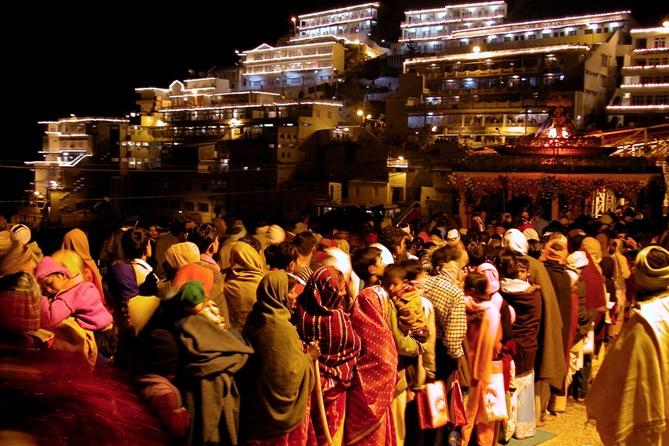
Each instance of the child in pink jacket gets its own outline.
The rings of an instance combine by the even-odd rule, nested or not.
[[[56,262],[53,258],[45,256],[35,269],[36,277],[46,295],[41,297],[41,327],[48,329],[53,329],[71,315],[82,328],[93,331],[106,329],[112,322],[112,317],[108,310],[104,307],[101,295],[93,283],[87,282],[79,275],[73,277],[69,270]]]

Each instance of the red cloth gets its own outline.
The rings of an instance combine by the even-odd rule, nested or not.
[[[303,292],[299,297],[296,311],[297,321],[296,328],[301,339],[305,342],[318,341],[321,353],[319,357],[320,373],[328,383],[324,385],[325,389],[335,386],[338,381],[348,385],[353,374],[353,370],[361,347],[360,339],[354,330],[348,315],[343,311],[342,306],[345,295],[345,285],[342,273],[330,266],[318,269],[310,278]]]
[[[397,374],[398,354],[391,329],[386,322],[390,303],[386,292],[379,285],[363,289],[357,297],[351,312],[351,321],[356,332],[361,336],[362,342],[361,354],[348,396],[344,444],[377,445],[396,445],[396,439],[390,404],[393,398]]]
[[[595,264],[590,254],[584,251],[588,259],[589,264],[582,269],[582,277],[585,283],[586,301],[586,307],[588,310],[600,308],[606,306],[606,300],[604,292],[604,280],[602,275]]]

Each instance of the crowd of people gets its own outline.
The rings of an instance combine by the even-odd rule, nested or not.
[[[585,402],[589,421],[594,422],[603,444],[669,445],[669,230],[638,236],[643,217],[631,209],[570,222],[548,222],[526,211],[517,217],[476,215],[468,228],[442,214],[424,219],[416,208],[407,223],[368,222],[355,230],[317,227],[306,218],[289,227],[259,223],[252,230],[240,219],[201,223],[179,215],[164,235],[156,225],[121,227],[106,239],[97,260],[92,257],[87,234],[79,228],[66,233],[59,250],[45,255],[24,224],[0,227],[0,441],[9,444],[66,443],[87,444],[102,436],[113,443],[220,445],[492,445],[530,437],[565,410],[568,401]],[[596,378],[592,372],[593,357],[606,355]]]

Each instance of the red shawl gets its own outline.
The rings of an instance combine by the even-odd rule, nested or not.
[[[389,304],[388,296],[384,289],[378,286],[364,288],[356,298],[351,314],[351,322],[362,340],[362,351],[348,396],[345,424],[345,445],[359,442],[368,444],[372,441],[382,441],[375,444],[392,444],[384,441],[395,443],[394,432],[391,439],[387,431],[385,440],[378,440],[384,435],[377,435],[376,430],[384,430],[384,425],[388,425],[387,418],[391,417],[390,406],[394,393],[397,373],[398,355],[392,332],[387,323]]]
[[[588,259],[588,265],[585,266],[582,271],[582,276],[585,285],[586,299],[586,307],[588,310],[600,308],[606,306],[606,300],[604,292],[604,280],[602,275],[595,264],[590,254],[584,251]]]
[[[304,342],[319,341],[321,354],[319,358],[320,372],[326,378],[332,378],[346,385],[350,382],[361,346],[360,339],[354,331],[349,316],[342,310],[342,304],[345,297],[345,285],[342,273],[332,267],[322,267],[313,273],[298,300],[296,311],[297,321],[296,325],[299,336]]]

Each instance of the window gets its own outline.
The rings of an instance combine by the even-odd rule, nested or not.
[[[209,204],[207,203],[198,203],[198,211],[201,212],[209,212]]]
[[[188,211],[194,211],[194,203],[190,202],[184,202],[184,209]]]
[[[669,103],[669,96],[667,95],[659,95],[655,97],[655,104],[658,105],[665,105]]]
[[[602,54],[601,57],[601,67],[608,67],[609,61],[609,55],[607,54]]]
[[[209,189],[209,184],[207,183],[201,183],[201,191],[203,192],[207,192]]]
[[[605,88],[607,87],[608,81],[608,76],[606,75],[601,75],[601,86]]]
[[[666,38],[664,37],[656,37],[654,40],[654,47],[657,48],[664,48],[666,45]]]

